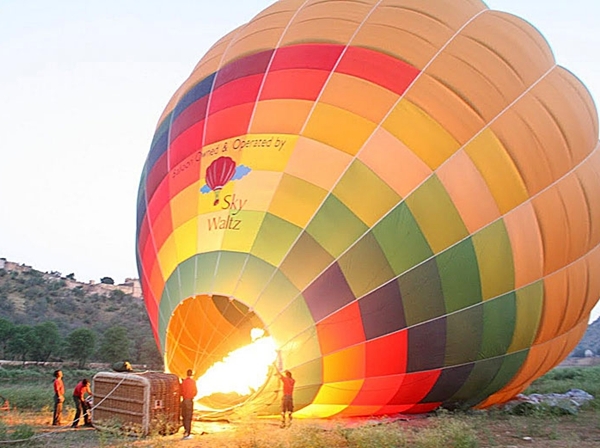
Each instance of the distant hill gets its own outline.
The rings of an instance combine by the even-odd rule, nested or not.
[[[587,350],[591,350],[595,356],[600,356],[600,318],[599,318],[588,326],[587,330],[584,336],[577,346],[575,350],[568,356],[572,357],[584,357]]]
[[[143,352],[148,358],[148,350],[155,350],[152,355],[153,361],[160,357],[154,339],[143,301],[139,292],[133,285],[121,285],[81,283],[56,273],[46,273],[38,271],[28,266],[4,261],[0,267],[0,317],[17,325],[21,324],[31,326],[50,321],[57,325],[60,335],[64,338],[75,329],[86,328],[94,331],[100,341],[104,333],[111,327],[120,326],[126,328],[129,341],[131,362],[144,363]],[[137,293],[135,298],[131,293]]]

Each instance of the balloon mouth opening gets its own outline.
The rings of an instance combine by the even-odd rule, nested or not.
[[[210,415],[225,413],[241,407],[259,395],[273,374],[272,367],[278,356],[275,343],[268,333],[264,324],[251,308],[234,298],[218,295],[198,295],[182,301],[173,312],[168,326],[165,359],[167,370],[183,378],[188,368],[193,370],[198,390],[195,409],[203,414]]]

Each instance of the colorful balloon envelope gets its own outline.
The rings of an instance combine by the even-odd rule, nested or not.
[[[440,406],[485,407],[507,401],[564,359],[580,341],[600,289],[600,209],[600,160],[597,111],[587,90],[570,72],[557,65],[546,41],[531,25],[513,15],[490,10],[478,0],[429,1],[405,0],[281,0],[215,43],[170,101],[160,119],[141,178],[138,203],[137,257],[147,311],[168,370],[182,376],[189,367],[198,375],[232,351],[251,342],[250,329],[262,328],[275,342],[281,367],[291,370],[296,380],[295,407],[297,416],[320,417],[430,412]],[[219,406],[267,414],[278,414],[277,383],[275,376],[245,399]]]

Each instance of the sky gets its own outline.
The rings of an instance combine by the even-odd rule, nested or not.
[[[32,266],[40,271],[57,271],[85,282],[109,276],[119,283],[130,277],[138,278],[135,257],[135,231],[137,191],[142,168],[159,118],[168,101],[212,44],[228,32],[244,23],[274,1],[270,0],[74,0],[0,0],[0,257]],[[558,63],[566,67],[582,80],[600,106],[600,61],[597,57],[600,47],[600,0],[488,0],[488,7],[518,15],[535,25],[549,41]],[[593,313],[591,321],[600,315],[600,304]]]

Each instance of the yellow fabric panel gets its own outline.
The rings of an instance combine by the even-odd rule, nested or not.
[[[195,182],[170,199],[171,216],[173,224],[173,228],[176,228],[187,222],[198,215],[198,204],[200,192],[199,191],[202,186],[200,182]]]
[[[173,233],[171,233],[166,240],[162,246],[158,251],[157,256],[158,261],[160,265],[164,278],[168,278],[175,269],[180,261],[177,256],[177,252],[176,241]]]
[[[185,260],[196,254],[198,223],[198,219],[195,217],[175,228],[173,233],[175,242],[177,257],[179,261]]]
[[[250,123],[249,132],[254,133],[269,133],[275,130],[283,134],[295,135],[299,134],[312,108],[312,102],[304,100],[287,99],[283,100],[260,100],[256,105],[252,122]]]
[[[528,199],[528,194],[519,172],[502,144],[496,137],[491,130],[487,129],[466,146],[465,150],[485,180],[497,203],[501,213],[504,214],[518,205],[524,202]]]
[[[370,10],[371,5],[362,1],[352,0],[329,2],[324,2],[320,0],[311,0],[301,9],[283,37],[281,46],[304,42],[308,36],[315,42],[331,42],[345,45],[349,42],[356,29]]]
[[[460,145],[447,130],[429,116],[421,109],[407,100],[401,100],[383,124],[384,128],[401,141],[432,169],[436,169],[448,158],[459,149]]]
[[[294,418],[324,418],[331,417],[343,411],[348,406],[345,405],[317,404],[313,403],[299,410],[294,412]],[[332,385],[323,385],[320,390],[327,389],[328,392],[332,389]],[[328,396],[324,391],[324,395],[318,394],[317,397],[326,397]],[[321,402],[327,402],[326,398],[321,398]]]
[[[434,253],[438,253],[453,244],[469,235],[458,213],[437,177],[432,177],[411,195],[406,199],[406,203],[414,217],[422,232]]]
[[[327,194],[327,191],[295,177],[288,175],[284,175],[269,209],[271,213],[302,228],[304,228],[309,220],[315,213]]]
[[[233,193],[237,199],[247,200],[248,202],[244,204],[244,210],[266,211],[271,203],[274,194],[281,179],[283,174],[279,172],[269,171],[254,171],[253,169],[252,174],[234,182],[234,188]]]
[[[486,8],[484,4],[477,0],[444,1],[426,2],[418,0],[403,1],[403,7],[394,2],[383,1],[359,31],[353,41],[354,45],[377,49],[407,62],[420,69],[428,63],[438,49],[442,47],[462,25],[478,12]]]
[[[558,188],[552,188],[535,197],[532,201],[539,224],[541,234],[544,253],[544,274],[549,274],[554,272],[568,264],[569,260],[569,219],[564,206],[564,200]]]
[[[431,175],[432,170],[408,148],[400,141],[383,128],[378,128],[357,157],[370,168],[397,193],[402,197],[406,196]]]
[[[206,214],[198,218],[197,252],[198,253],[203,253],[215,251],[220,249],[224,234],[223,230],[214,229],[212,226],[215,222],[218,228],[218,223],[226,222],[229,214],[226,210]],[[208,226],[210,222],[211,227]]]
[[[485,126],[485,122],[477,115],[468,102],[456,92],[452,90],[448,86],[429,74],[423,73],[406,93],[406,99],[416,105],[451,134],[454,139],[463,145]]]
[[[346,110],[364,118],[374,123],[380,123],[385,116],[395,103],[400,96],[374,83],[348,75],[340,73],[333,73],[327,83],[320,99],[321,102]]]
[[[503,221],[498,221],[472,236],[472,239],[476,254],[479,268],[481,286],[482,300],[488,300],[504,294],[514,289],[514,267],[512,261],[512,253]]]
[[[221,249],[226,250],[246,253],[250,252],[265,216],[265,212],[243,211],[235,215],[229,214],[229,220],[227,224],[227,229],[223,238]]]
[[[458,152],[437,170],[437,175],[451,198],[469,232],[473,233],[492,222],[500,217],[499,209],[487,185],[469,157],[463,152]]]
[[[323,103],[318,103],[309,119],[303,134],[306,137],[311,138],[334,147],[351,155],[355,155],[375,129],[375,124],[358,115]]]
[[[241,152],[238,164],[242,164],[250,167],[254,170],[258,170],[282,172],[286,165],[298,139],[296,135],[272,134],[250,134],[223,142],[223,145],[229,146],[228,155],[237,151]]]
[[[304,180],[325,190],[330,191],[352,160],[351,156],[332,147],[320,142],[302,137],[300,137],[296,146],[295,150],[292,154],[286,168],[286,172],[300,179]]]
[[[366,166],[358,162],[351,165],[333,191],[333,194],[345,205],[363,222],[368,226],[371,227],[399,202],[401,198],[391,189]]]
[[[504,222],[510,238],[513,257],[515,276],[515,288],[520,288],[540,279],[543,275],[543,264],[544,256],[541,235],[539,229],[539,224],[532,204],[528,202],[513,210],[504,217]]]
[[[328,266],[333,262],[333,257],[315,240],[305,232],[301,236],[298,242],[286,257],[280,267],[281,270],[292,283],[301,291],[305,288]],[[310,263],[305,262],[310,259]]]
[[[542,317],[535,343],[540,344],[551,340],[557,333],[561,325],[567,305],[565,299],[569,295],[566,271],[562,270],[545,278],[544,279],[544,301]]]
[[[539,281],[516,291],[516,319],[512,341],[506,353],[511,353],[527,349],[532,345],[536,336],[542,313],[544,292],[544,285],[542,281]]]

